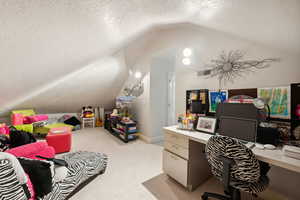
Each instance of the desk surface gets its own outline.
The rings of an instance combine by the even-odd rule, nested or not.
[[[264,149],[264,150],[259,149],[255,146],[252,150],[258,159],[262,161],[266,162],[272,165],[277,166],[300,173],[300,160],[299,160],[285,156],[284,156],[282,151],[280,147],[274,150],[268,150]],[[209,139],[212,135],[210,134],[205,133],[196,131],[190,131],[177,129],[177,126],[172,126],[168,127],[164,127],[164,130],[171,131],[171,132],[185,136],[194,141],[206,144]]]

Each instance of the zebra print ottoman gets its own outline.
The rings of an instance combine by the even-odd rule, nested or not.
[[[42,200],[64,200],[68,198],[71,193],[75,190],[82,184],[90,178],[105,172],[107,164],[107,155],[100,153],[89,152],[83,151],[78,151],[80,152],[68,153],[62,157],[68,164],[68,174],[66,178],[65,178],[63,182],[54,183],[52,192],[43,197]]]
[[[53,183],[53,190],[48,194],[42,198],[37,200],[64,200],[69,198],[73,194],[77,191],[77,189],[83,186],[96,176],[105,172],[107,164],[107,155],[100,153],[89,152],[83,151],[78,151],[80,152],[68,153],[62,157],[68,164],[68,172],[67,177],[60,182]],[[25,184],[21,184],[17,177],[15,170],[10,160],[6,159],[0,159],[0,200],[28,200],[30,194],[28,188]]]

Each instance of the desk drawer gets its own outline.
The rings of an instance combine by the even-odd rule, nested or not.
[[[178,145],[184,148],[188,149],[189,143],[189,139],[186,137],[167,131],[166,133],[165,131],[165,141],[169,142],[169,143]]]
[[[187,187],[188,169],[188,162],[185,160],[165,150],[164,149],[163,156],[163,171],[178,182],[182,184],[183,186]]]
[[[169,141],[165,141],[164,144],[165,149],[166,149],[171,152],[180,156],[188,160],[188,151],[189,153],[188,149],[185,148],[177,144],[171,143]]]

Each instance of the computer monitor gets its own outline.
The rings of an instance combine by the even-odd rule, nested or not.
[[[259,118],[259,114],[258,110],[253,104],[241,103],[221,103],[219,104],[218,104],[216,112],[216,118],[219,119],[221,118],[219,117],[225,116],[237,118],[241,118],[248,119],[256,120]]]
[[[220,118],[219,125],[218,134],[221,135],[232,137],[246,142],[256,142],[257,130],[257,120],[240,118],[229,117],[225,116],[221,116]]]

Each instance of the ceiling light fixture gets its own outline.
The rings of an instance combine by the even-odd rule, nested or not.
[[[141,78],[142,75],[141,72],[137,71],[135,74],[135,78],[137,78],[137,79]]]
[[[189,48],[185,48],[183,51],[183,55],[186,57],[190,57],[192,54],[192,50]]]
[[[184,58],[183,60],[182,58],[182,63],[185,65],[190,65],[191,63],[191,62],[190,58]]]

